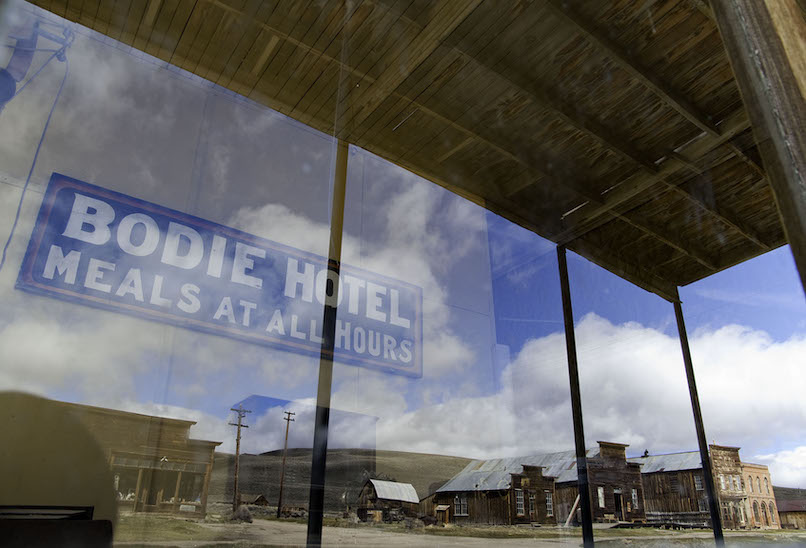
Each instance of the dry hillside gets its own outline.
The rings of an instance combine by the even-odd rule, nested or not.
[[[353,505],[359,490],[369,475],[413,484],[420,498],[425,497],[460,471],[471,460],[465,458],[426,454],[389,451],[377,451],[357,449],[336,449],[328,452],[327,467],[326,510],[336,512],[345,509],[347,504]],[[240,492],[245,495],[264,494],[272,504],[276,504],[279,488],[282,450],[258,455],[242,455],[240,462]],[[284,504],[307,506],[309,492],[311,449],[289,449],[287,458],[284,488]],[[217,453],[210,488],[210,496],[213,501],[228,501],[232,499],[234,466],[234,455]]]

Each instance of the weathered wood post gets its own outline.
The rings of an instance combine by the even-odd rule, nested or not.
[[[766,173],[774,194],[785,232],[798,268],[803,286],[806,291],[806,130],[806,20],[798,0],[711,0],[712,9],[745,105],[749,114],[755,140],[761,153]]]
[[[328,435],[335,337],[337,306],[331,306],[326,298],[323,314],[323,322],[314,435],[308,516],[307,543],[308,547],[317,547],[321,546]],[[334,273],[332,295],[338,295],[340,264],[349,146],[347,142],[338,139],[336,146],[336,153],[330,223],[330,239],[328,259],[328,269]]]
[[[587,471],[587,462],[582,413],[574,329],[574,324],[565,246],[558,246],[557,251],[561,288],[569,377],[577,466],[577,481],[582,517],[583,546],[589,548],[594,546],[592,522],[592,513]]]
[[[679,294],[676,294],[677,299],[673,302],[689,390],[699,448],[703,470],[703,475],[716,546],[724,546],[724,540],[719,505],[716,495],[707,439],[705,433],[692,361]]]

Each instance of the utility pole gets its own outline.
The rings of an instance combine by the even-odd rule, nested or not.
[[[284,447],[281,469],[281,473],[277,511],[276,517],[279,519],[281,514],[282,500],[283,492],[284,474],[286,459],[290,422],[294,422],[294,419],[290,418],[296,414],[285,410],[285,416],[283,420],[287,421],[286,429]]]
[[[238,408],[232,408],[230,409],[238,414],[238,423],[228,423],[233,426],[237,426],[235,463],[234,481],[233,512],[237,511],[240,501],[238,481],[239,481],[239,461],[241,432],[241,428],[248,428],[248,426],[241,423],[246,414],[253,412],[250,410],[245,410],[240,403]]]

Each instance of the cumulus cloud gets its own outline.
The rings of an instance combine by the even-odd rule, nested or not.
[[[461,397],[401,414],[381,414],[378,433],[379,447],[488,458],[573,449],[573,435],[563,333],[557,333],[527,342],[503,373],[501,391],[485,397]],[[741,447],[743,458],[769,461],[775,482],[806,486],[806,469],[796,461],[806,449],[802,446],[755,458],[763,449],[781,443],[801,442],[806,423],[806,404],[800,394],[804,385],[803,358],[806,353],[806,340],[803,336],[776,343],[767,334],[733,325],[716,330],[696,333],[691,340],[708,441]],[[630,444],[632,454],[641,454],[646,447],[654,454],[698,449],[678,338],[635,323],[616,325],[592,313],[578,322],[577,331],[582,397],[587,443],[593,446],[598,439]]]
[[[806,446],[801,445],[791,450],[786,450],[775,453],[759,455],[754,456],[752,461],[768,465],[773,479],[774,485],[789,487],[795,487],[806,488]]]

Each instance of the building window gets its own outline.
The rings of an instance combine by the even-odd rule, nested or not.
[[[762,521],[764,526],[768,525],[767,513],[767,509],[766,505],[763,501],[761,505]]]
[[[545,491],[546,498],[546,502],[547,516],[553,516],[553,493],[549,491]]]
[[[457,494],[454,499],[454,516],[468,516],[467,494]]]
[[[772,524],[776,524],[775,513],[775,508],[773,503],[771,502],[769,505],[770,520]]]
[[[700,512],[704,512],[708,510],[707,506],[706,501],[703,497],[699,497],[701,498],[698,498],[698,509]]]
[[[769,483],[767,478],[765,476],[764,481],[764,482],[766,493],[766,494],[770,495]]]
[[[724,475],[720,474],[719,476],[720,486],[721,490],[726,490],[726,485]]]
[[[752,480],[752,476],[751,476],[749,477],[748,478],[748,483],[750,490],[751,493],[754,493],[753,483]]]
[[[756,524],[760,524],[759,506],[757,501],[753,501],[753,511]]]
[[[739,476],[737,475],[738,476],[733,476],[734,488],[737,491],[741,491],[741,480]]]
[[[702,476],[696,475],[694,477],[695,490],[700,491],[704,490],[703,484],[703,480]]]
[[[638,509],[639,505],[638,495],[638,491],[635,487],[632,490],[632,504],[634,509]]]
[[[536,495],[530,492],[529,497],[529,510],[532,515],[536,512]]]
[[[516,513],[519,517],[524,515],[524,497],[523,492],[520,488],[515,490],[516,500]]]
[[[760,479],[758,476],[756,479],[757,490],[760,495],[761,493],[761,484]]]
[[[598,497],[599,507],[604,509],[605,505],[604,487],[598,487],[597,491],[598,493]]]

